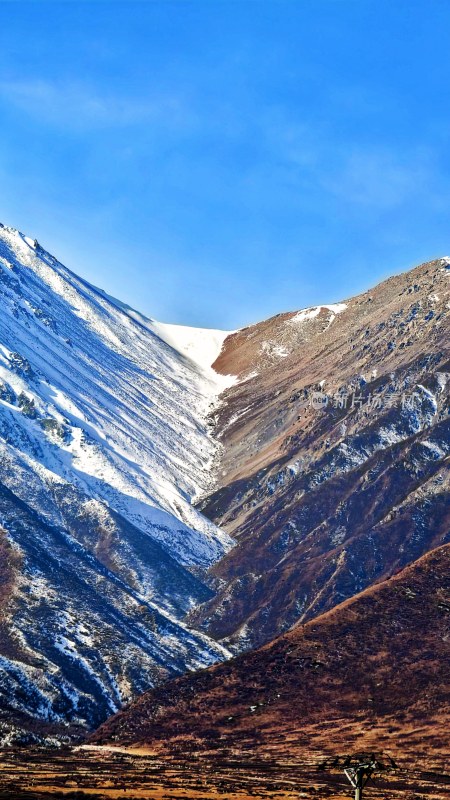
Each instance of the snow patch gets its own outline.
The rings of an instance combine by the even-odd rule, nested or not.
[[[342,313],[347,308],[347,304],[343,303],[338,303],[334,304],[326,304],[308,308],[300,311],[288,321],[291,323],[300,323],[317,317],[322,309],[326,309],[333,313],[332,319],[336,315]]]
[[[155,333],[172,348],[195,364],[205,375],[219,392],[235,384],[238,377],[231,375],[221,375],[211,368],[222,351],[225,340],[236,331],[224,331],[212,329],[195,328],[184,326],[158,322],[154,320],[149,320],[150,326]]]

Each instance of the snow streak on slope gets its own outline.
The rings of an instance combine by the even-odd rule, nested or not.
[[[212,346],[205,331],[198,334],[205,344],[205,364],[188,358],[185,349],[197,333],[163,325],[147,320],[77,277],[37,245],[14,229],[0,227],[0,555],[3,541],[7,577],[0,634],[0,705],[22,726],[24,719],[91,726],[162,675],[204,665],[227,655],[225,650],[204,636],[190,630],[180,621],[190,608],[212,595],[204,583],[187,569],[203,570],[230,549],[233,540],[193,508],[192,499],[207,490],[216,447],[205,421],[225,380],[216,377],[206,360],[219,349],[226,334],[212,331]]]
[[[32,438],[38,439],[43,457],[38,459],[54,475],[70,482],[102,501],[166,545],[181,563],[205,565],[219,557],[231,545],[230,539],[192,508],[191,498],[208,486],[210,467],[216,446],[206,430],[205,419],[217,386],[209,375],[180,357],[147,326],[139,322],[42,251],[37,253],[19,233],[2,229],[2,247],[9,284],[5,293],[0,324],[0,379],[6,380],[17,395],[24,393],[28,403],[33,403],[38,417],[61,426],[60,436],[51,436],[36,423],[30,423],[17,408],[4,403],[12,425],[28,432],[32,425]],[[7,267],[12,254],[14,271]],[[23,358],[30,366],[20,366]]]
[[[235,384],[238,379],[233,375],[222,375],[213,370],[211,366],[219,356],[222,350],[225,339],[237,331],[226,331],[204,328],[194,328],[186,326],[165,323],[149,318],[113,297],[99,290],[101,294],[142,326],[158,336],[163,341],[180,354],[185,357],[198,369],[205,379],[203,387],[205,396],[217,397],[218,393]]]

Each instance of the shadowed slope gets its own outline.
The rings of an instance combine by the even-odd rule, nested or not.
[[[440,755],[448,751],[450,718],[448,702],[450,639],[450,545],[436,549],[388,581],[371,588],[315,620],[294,629],[258,651],[244,654],[222,665],[176,679],[148,693],[104,724],[92,738],[93,742],[127,746],[144,745],[153,751],[186,754],[196,751],[235,755],[250,749],[255,756],[269,754],[275,758],[299,755],[306,751],[327,752],[360,750],[367,747],[411,754],[430,751],[426,757],[439,763]]]

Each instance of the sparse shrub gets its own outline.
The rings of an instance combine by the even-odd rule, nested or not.
[[[0,382],[0,399],[5,401],[11,404],[15,404],[16,400],[16,396],[14,391],[8,384]]]
[[[52,418],[44,418],[39,421],[40,425],[45,432],[52,436],[57,437],[63,441],[67,438],[67,432],[63,425],[60,424],[56,419]]]
[[[17,400],[18,404],[21,409],[23,414],[27,417],[34,420],[37,416],[37,411],[35,405],[34,399],[29,397],[22,391]]]
[[[17,373],[29,377],[33,377],[34,373],[32,368],[28,360],[16,352],[12,352],[10,358],[10,362],[11,368]]]

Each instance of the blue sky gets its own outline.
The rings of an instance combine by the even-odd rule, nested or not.
[[[282,311],[345,298],[398,271],[450,251],[450,3],[438,0],[233,0],[103,2],[0,0],[0,220],[33,236],[79,274],[146,313],[166,321],[231,329]]]

